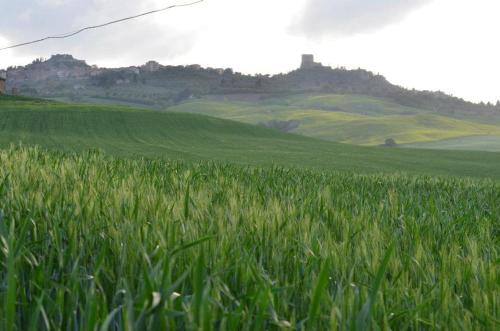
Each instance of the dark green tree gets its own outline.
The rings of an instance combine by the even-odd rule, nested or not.
[[[395,140],[396,139],[390,138],[389,138],[385,140],[385,142],[384,146],[390,147],[394,147],[398,145],[397,144]]]

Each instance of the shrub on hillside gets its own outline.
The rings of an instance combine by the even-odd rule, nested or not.
[[[392,138],[388,138],[387,140],[386,138],[384,145],[382,146],[389,147],[396,147],[397,145],[396,140]]]

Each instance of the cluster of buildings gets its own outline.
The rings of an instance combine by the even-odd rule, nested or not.
[[[0,95],[4,95],[7,94],[7,71],[3,70],[0,70]],[[12,87],[11,95],[18,95],[18,90],[16,87]]]
[[[148,62],[140,67],[140,69],[144,72],[156,72],[165,67],[156,61],[148,61]],[[182,67],[191,70],[202,70],[204,69],[201,65],[197,64],[193,64],[191,65],[183,66],[179,66],[177,67]],[[225,69],[219,68],[208,68],[205,70],[213,71],[217,72],[219,75],[223,75]]]
[[[27,80],[33,80],[46,79],[55,75],[60,79],[71,78],[84,78],[88,76],[92,77],[97,76],[104,71],[94,66],[90,67],[83,61],[78,61],[69,55],[55,55],[49,60],[44,62],[40,59],[32,64],[32,72],[28,75],[24,68],[10,72],[11,79],[16,80],[22,79]],[[323,64],[319,62],[315,62],[314,55],[305,53],[302,57],[301,69],[323,68]],[[132,70],[138,75],[140,71],[149,72],[154,72],[158,71],[163,67],[157,61],[150,61],[140,67],[135,67],[127,68]],[[6,94],[6,88],[7,72],[0,69],[0,94]],[[206,70],[216,72],[220,75],[224,74],[226,70],[219,68],[207,68]],[[192,65],[184,68],[195,70],[200,70],[203,68],[199,65]],[[42,68],[42,64],[47,64],[50,62],[57,62],[57,66],[44,65]],[[18,94],[13,89],[13,94]],[[121,81],[118,83],[124,83]]]
[[[1,95],[6,93],[6,83],[7,75],[6,71],[0,70],[0,95]]]

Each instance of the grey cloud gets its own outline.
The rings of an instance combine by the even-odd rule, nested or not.
[[[186,53],[193,45],[196,35],[190,31],[181,31],[172,26],[166,27],[155,24],[147,19],[144,18],[123,23],[101,29],[89,31],[70,39],[51,41],[18,49],[14,51],[31,56],[46,56],[56,53],[70,53],[83,58],[94,60],[109,60],[119,56],[121,60],[136,61],[147,59],[161,59],[174,57]],[[2,13],[9,13],[0,19],[0,35],[15,43],[36,39],[50,35],[55,35],[74,31],[85,26],[97,24],[131,15],[159,7],[148,0],[119,0],[115,1],[95,0],[31,0],[27,1],[6,1],[2,6]]]
[[[321,37],[327,35],[342,36],[373,31],[399,21],[412,11],[434,0],[308,0],[306,6],[295,22],[292,27],[293,32],[306,35],[309,37]]]

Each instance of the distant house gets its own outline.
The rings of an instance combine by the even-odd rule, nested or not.
[[[6,93],[6,83],[7,75],[6,71],[2,71],[4,70],[0,71],[0,95]]]

